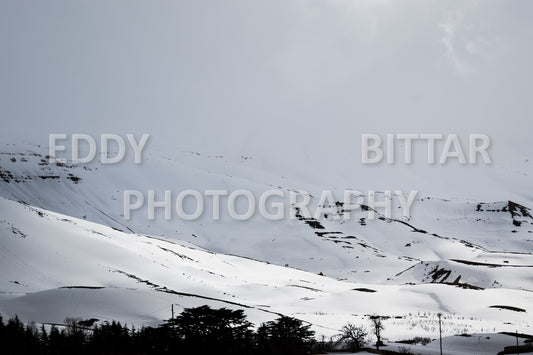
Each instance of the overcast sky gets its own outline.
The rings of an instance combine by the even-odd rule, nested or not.
[[[496,156],[515,152],[531,156],[532,113],[533,1],[384,1],[325,0],[211,1],[47,1],[1,0],[0,5],[0,110],[3,139],[17,137],[38,143],[46,143],[50,132],[109,133],[151,133],[153,142],[176,149],[213,153],[253,155],[266,161],[285,160],[287,164],[336,156],[342,161],[360,163],[360,133],[485,133],[491,136]]]

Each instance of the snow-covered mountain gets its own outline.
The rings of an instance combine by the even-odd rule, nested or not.
[[[198,221],[147,219],[145,209],[134,212],[130,221],[122,216],[123,189],[149,190],[218,189],[248,189],[258,194],[272,188],[286,192],[298,189],[317,196],[323,187],[262,170],[247,164],[246,156],[236,161],[220,156],[207,157],[186,151],[169,158],[151,152],[142,167],[128,164],[104,165],[97,163],[82,165],[50,163],[43,147],[18,145],[4,145],[0,160],[0,188],[2,275],[0,313],[17,314],[27,320],[42,322],[60,322],[67,316],[94,317],[100,319],[118,319],[135,324],[155,324],[168,317],[171,304],[187,307],[203,304],[244,308],[256,324],[282,314],[295,316],[313,324],[318,334],[334,334],[345,322],[365,323],[369,314],[388,315],[388,335],[393,338],[437,333],[436,313],[446,313],[445,333],[528,330],[531,325],[527,315],[532,311],[533,219],[528,207],[512,201],[490,202],[464,198],[442,198],[420,194],[409,220],[395,213],[390,219],[378,212],[376,219],[368,219],[368,208],[352,211],[352,218],[346,221],[342,217],[345,212],[340,203],[337,214],[318,219],[301,218],[270,221],[257,217],[244,221],[211,218],[209,208]],[[336,196],[343,197],[341,188],[331,188]]]
[[[501,348],[509,338],[492,334],[502,331],[531,333],[533,304],[533,153],[531,142],[533,103],[531,96],[533,48],[532,2],[429,1],[295,1],[133,2],[94,1],[81,3],[61,0],[49,2],[0,2],[0,115],[3,125],[0,134],[0,315],[19,315],[23,321],[58,323],[66,317],[87,317],[153,325],[170,316],[170,309],[207,304],[244,309],[255,324],[287,313],[312,324],[318,335],[335,334],[345,322],[367,325],[369,314],[385,315],[386,337],[436,336],[437,312],[444,313],[444,333],[467,354],[474,339],[457,339],[455,333],[491,333],[475,351]],[[221,219],[216,219],[211,197],[204,196],[204,213],[195,221],[178,217],[174,202],[181,190],[249,190],[256,200],[268,189],[284,194],[268,201],[284,203],[285,215],[281,220],[267,220],[257,213],[247,221],[229,217],[228,196],[221,197]],[[120,164],[101,164],[104,134],[149,136],[140,164],[134,164],[130,143]],[[159,207],[151,220],[146,203],[125,219],[125,191],[134,189],[146,198],[151,190],[159,202],[170,191],[171,219]],[[314,211],[324,190],[333,192],[325,216],[307,216],[300,207],[290,219],[291,193],[306,190]],[[91,135],[99,148],[93,162],[72,163],[73,134]],[[367,164],[363,136],[379,137],[383,160]],[[65,151],[58,150],[62,163],[52,162],[48,144],[51,134],[65,134]],[[348,189],[362,192],[359,208],[352,210],[342,196]],[[392,215],[369,203],[370,191],[383,203],[391,196]],[[416,189],[417,193],[408,217],[396,191],[405,196]],[[187,198],[184,209],[192,212],[195,203]],[[236,209],[247,207],[241,198]],[[121,146],[110,141],[111,150]]]
[[[1,254],[0,313],[10,315],[18,314],[22,319],[40,322],[61,323],[65,317],[96,318],[100,320],[119,319],[133,325],[154,324],[170,317],[170,308],[173,303],[176,309],[207,304],[212,306],[244,309],[255,325],[283,314],[294,316],[312,324],[318,334],[333,335],[347,322],[366,324],[371,313],[386,316],[387,336],[394,339],[417,335],[435,335],[438,330],[437,312],[445,312],[444,334],[453,334],[465,332],[528,331],[530,326],[529,314],[533,311],[533,296],[531,292],[506,288],[481,289],[458,285],[429,284],[383,285],[354,283],[336,280],[316,274],[239,257],[213,253],[187,243],[164,238],[121,232],[109,227],[44,210],[22,203],[0,198],[2,217],[0,222]]]
[[[533,241],[533,219],[529,207],[512,201],[493,202],[466,197],[445,198],[432,196],[431,190],[420,191],[411,211],[411,219],[403,218],[399,204],[393,201],[393,216],[387,219],[377,207],[377,219],[369,219],[368,207],[353,210],[349,220],[343,219],[346,211],[342,206],[343,190],[350,188],[365,191],[365,185],[337,187],[322,186],[260,169],[243,157],[236,161],[222,156],[204,156],[189,152],[180,153],[172,158],[149,151],[142,165],[123,163],[114,165],[90,164],[51,164],[43,147],[19,145],[4,145],[0,157],[0,195],[6,198],[116,228],[126,232],[149,234],[189,242],[211,251],[243,256],[280,265],[286,265],[339,279],[375,283],[435,282],[464,283],[479,287],[508,287],[531,290],[533,286],[527,276],[533,262],[530,254]],[[321,191],[329,187],[338,201],[337,212],[316,220],[302,217],[292,220],[269,221],[257,215],[246,221],[237,221],[228,217],[222,199],[220,220],[213,220],[211,205],[206,201],[204,214],[196,221],[184,221],[174,214],[166,221],[160,208],[153,221],[148,219],[146,207],[133,212],[130,221],[123,217],[124,190],[134,189],[146,194],[148,190],[154,190],[158,199],[162,199],[165,190],[172,190],[173,198],[184,189],[222,189],[230,191],[246,188],[258,196],[266,190],[275,189],[285,193],[296,190],[306,190],[312,195],[316,206]],[[435,268],[450,271],[449,277],[438,277]],[[405,185],[409,177],[398,174],[398,186]],[[523,275],[518,282],[507,277],[508,273]],[[384,199],[384,195],[378,193],[378,199]],[[286,211],[290,208],[285,197]]]

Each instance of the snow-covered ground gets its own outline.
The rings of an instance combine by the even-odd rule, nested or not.
[[[368,326],[368,316],[374,314],[390,317],[385,320],[387,338],[397,340],[417,336],[436,336],[438,329],[437,312],[444,312],[443,331],[447,336],[462,333],[511,331],[530,332],[530,314],[533,310],[533,295],[529,291],[498,288],[481,290],[443,284],[385,285],[345,282],[303,271],[238,257],[209,252],[193,245],[164,238],[121,232],[108,227],[1,198],[0,208],[3,212],[0,228],[2,243],[0,250],[1,290],[0,313],[7,315],[17,314],[24,320],[59,323],[66,317],[93,317],[103,320],[118,319],[134,325],[155,324],[169,317],[171,304],[175,304],[177,309],[205,304],[217,307],[243,308],[255,324],[274,318],[279,314],[291,315],[311,323],[317,334],[334,335],[347,321]]]
[[[507,347],[512,346],[516,346],[516,337],[502,334],[486,333],[474,333],[467,336],[459,335],[444,337],[442,341],[443,354],[455,355],[468,354],[495,354]],[[393,343],[389,343],[384,349],[398,351],[404,349],[414,354],[429,355],[436,355],[440,354],[440,346],[438,338],[426,345],[400,345]],[[519,346],[525,345],[523,337],[518,339]],[[530,350],[533,352],[533,348]]]
[[[123,231],[161,236],[192,243],[212,251],[244,256],[280,265],[286,265],[336,278],[368,283],[445,282],[459,282],[481,287],[500,287],[531,289],[530,268],[533,264],[530,253],[533,240],[533,218],[527,205],[520,205],[528,199],[519,199],[514,189],[527,181],[527,176],[517,175],[516,183],[510,185],[507,194],[503,189],[494,197],[507,196],[509,200],[488,203],[479,192],[464,197],[446,198],[431,195],[432,188],[422,189],[413,205],[412,216],[409,220],[403,218],[398,204],[393,204],[393,218],[368,219],[368,212],[360,209],[353,211],[350,220],[346,221],[340,208],[339,219],[332,215],[318,221],[323,229],[317,229],[301,220],[267,221],[258,214],[248,221],[236,221],[229,218],[225,204],[228,198],[222,198],[221,220],[213,220],[210,200],[206,199],[204,216],[194,221],[181,220],[174,212],[170,221],[165,220],[161,209],[157,211],[155,220],[148,220],[146,208],[132,212],[132,220],[123,219],[123,192],[128,189],[140,190],[146,196],[148,190],[155,190],[157,198],[161,199],[165,190],[172,190],[174,200],[179,192],[186,189],[224,189],[230,191],[247,188],[258,197],[265,191],[275,188],[285,193],[286,212],[288,216],[288,192],[296,190],[306,190],[314,196],[315,206],[322,189],[331,188],[336,198],[342,201],[345,188],[365,190],[373,185],[363,176],[356,186],[331,186],[308,183],[319,177],[290,178],[274,171],[267,171],[253,164],[253,159],[236,160],[222,156],[204,156],[189,152],[176,153],[172,157],[149,150],[142,165],[125,164],[103,165],[99,163],[62,165],[50,164],[46,156],[47,150],[41,147],[17,144],[4,144],[0,156],[0,196],[71,216],[114,227]],[[401,169],[397,176],[398,186],[409,185],[410,175],[401,175]],[[432,273],[435,268],[442,269],[441,274]]]
[[[443,313],[443,330],[446,346],[457,353],[471,353],[472,338],[454,337],[458,334],[513,332],[531,333],[533,305],[533,258],[530,252],[533,241],[533,218],[524,200],[492,202],[476,197],[431,196],[430,189],[417,197],[411,219],[396,215],[369,220],[366,210],[353,210],[351,220],[343,221],[343,211],[310,223],[302,219],[269,221],[257,216],[247,221],[234,221],[223,215],[220,221],[211,219],[209,207],[198,221],[184,221],[176,217],[167,222],[160,214],[152,221],[147,219],[146,209],[135,211],[131,220],[124,220],[122,213],[122,194],[125,189],[180,191],[186,189],[248,189],[258,195],[271,188],[286,192],[302,188],[315,196],[325,187],[260,169],[244,159],[237,162],[218,156],[209,157],[187,152],[171,157],[150,153],[142,167],[125,164],[106,166],[96,163],[84,165],[50,164],[42,147],[19,145],[4,145],[0,160],[0,234],[0,313],[7,316],[17,314],[25,321],[60,323],[67,317],[115,319],[135,325],[154,325],[169,317],[172,303],[178,313],[182,308],[208,304],[214,307],[243,308],[254,325],[273,319],[279,314],[294,316],[312,324],[318,336],[338,334],[340,328],[348,322],[369,327],[369,315],[385,316],[385,337],[393,341],[422,336],[434,338],[438,335],[438,312]],[[478,339],[480,346],[497,340],[501,342],[489,346],[501,348],[508,338],[490,335],[491,339]],[[435,352],[434,342],[426,346],[406,346],[423,354]],[[342,187],[331,187],[335,195],[342,199]],[[510,199],[518,197],[509,189]]]

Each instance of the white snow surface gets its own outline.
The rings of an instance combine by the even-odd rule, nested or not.
[[[478,290],[443,284],[395,285],[374,285],[340,281],[312,273],[235,256],[213,253],[187,243],[164,238],[121,232],[108,227],[44,210],[2,198],[0,204],[3,215],[0,222],[1,244],[0,312],[5,315],[17,315],[28,321],[61,323],[65,317],[93,317],[103,320],[117,319],[137,326],[155,324],[170,317],[170,305],[175,304],[177,309],[207,304],[216,307],[243,308],[255,325],[283,314],[294,316],[312,324],[317,334],[334,335],[347,321],[368,326],[368,315],[376,314],[391,317],[385,321],[388,338],[395,339],[427,334],[434,336],[438,328],[436,313],[445,312],[444,334],[468,332],[530,330],[530,314],[533,310],[533,294],[528,291],[502,288]],[[496,305],[522,308],[526,312],[490,307]]]
[[[165,189],[173,190],[173,199],[183,189],[249,189],[257,196],[268,189],[277,189],[287,194],[295,189],[308,190],[316,199],[324,188],[332,189],[336,198],[342,200],[342,190],[351,188],[363,191],[374,186],[365,181],[353,186],[327,186],[317,183],[316,179],[264,170],[245,157],[239,159],[182,152],[170,156],[149,152],[141,166],[124,163],[106,166],[99,163],[58,165],[49,163],[43,147],[5,143],[0,154],[0,255],[0,314],[17,315],[27,321],[61,323],[65,317],[93,317],[102,320],[115,319],[136,325],[155,325],[170,317],[170,305],[175,304],[177,313],[183,308],[208,304],[214,307],[243,308],[255,325],[283,314],[294,316],[312,324],[318,335],[334,335],[347,321],[369,327],[368,315],[385,315],[386,336],[393,341],[421,335],[435,337],[438,331],[437,313],[444,313],[443,332],[449,336],[464,333],[491,333],[504,331],[530,333],[533,298],[532,266],[533,221],[527,191],[520,195],[516,189],[527,185],[527,172],[521,172],[515,184],[503,185],[497,196],[477,191],[471,195],[440,194],[429,188],[420,191],[409,220],[395,212],[392,218],[368,219],[367,210],[355,210],[347,222],[342,211],[317,221],[323,228],[313,228],[304,220],[267,221],[258,215],[245,222],[228,219],[223,203],[221,220],[213,220],[208,202],[203,216],[198,221],[184,221],[174,215],[167,222],[159,212],[153,221],[147,219],[145,208],[134,212],[131,221],[123,219],[122,196],[125,189],[154,190],[160,199]],[[408,175],[397,176],[403,188],[409,188]],[[508,199],[493,199],[506,195]]]

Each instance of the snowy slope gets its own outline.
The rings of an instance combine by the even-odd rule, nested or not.
[[[2,215],[0,222],[0,290],[0,313],[7,315],[17,314],[24,320],[61,323],[65,317],[94,317],[101,320],[118,319],[133,324],[155,324],[170,316],[170,304],[176,304],[176,308],[208,304],[218,307],[243,308],[255,324],[274,318],[279,314],[292,315],[311,323],[318,334],[333,335],[348,321],[368,326],[368,314],[376,314],[391,317],[385,321],[388,337],[394,340],[416,335],[435,335],[437,330],[436,312],[445,312],[444,334],[478,331],[530,331],[530,315],[533,310],[533,293],[526,291],[500,288],[481,290],[441,284],[409,285],[375,285],[344,282],[315,274],[234,256],[213,253],[186,243],[118,231],[108,227],[44,210],[2,198],[0,204]]]
[[[481,287],[507,287],[532,290],[530,273],[533,236],[533,220],[528,206],[510,201],[490,202],[470,196],[447,198],[431,196],[431,190],[421,190],[413,206],[411,220],[403,219],[397,203],[393,205],[393,218],[368,219],[368,211],[353,210],[351,219],[345,222],[341,207],[337,219],[331,215],[313,223],[303,220],[267,221],[258,215],[247,221],[230,220],[223,202],[221,221],[211,219],[212,210],[207,200],[205,213],[198,221],[185,221],[174,215],[169,222],[159,213],[154,221],[148,220],[146,210],[133,211],[132,220],[123,219],[123,192],[127,189],[137,189],[145,194],[152,188],[161,199],[165,190],[171,190],[174,198],[183,189],[226,189],[230,192],[239,189],[249,189],[257,196],[269,189],[277,189],[285,193],[286,212],[289,190],[305,190],[312,194],[315,204],[322,189],[331,188],[336,198],[341,200],[345,188],[364,190],[375,187],[363,176],[356,186],[330,186],[308,183],[315,179],[293,175],[289,177],[275,171],[267,171],[258,166],[248,157],[207,156],[192,152],[175,153],[172,157],[149,149],[142,166],[124,162],[115,165],[89,164],[50,164],[46,156],[47,150],[42,147],[17,144],[5,144],[0,155],[0,195],[53,211],[110,226],[124,231],[162,236],[193,243],[211,251],[244,256],[280,265],[286,265],[340,279],[372,283],[439,282],[459,282]],[[513,189],[528,180],[523,167],[520,180],[508,190],[509,199],[517,197]],[[410,175],[403,175],[401,169],[397,176],[398,186],[408,186]],[[452,271],[447,278],[433,278],[435,268]],[[506,188],[502,188],[498,194],[505,195]],[[525,193],[522,202],[529,200]],[[513,171],[506,176],[516,176]]]
[[[472,354],[494,354],[504,350],[505,347],[516,346],[516,337],[504,334],[480,333],[475,333],[466,335],[465,334],[443,337],[443,353],[451,355]],[[387,350],[391,350],[400,351],[402,348],[407,349],[412,353],[416,354],[435,355],[440,355],[440,350],[439,339],[435,339],[427,345],[393,344],[388,344]],[[523,338],[519,338],[518,343],[522,346],[526,345]]]

